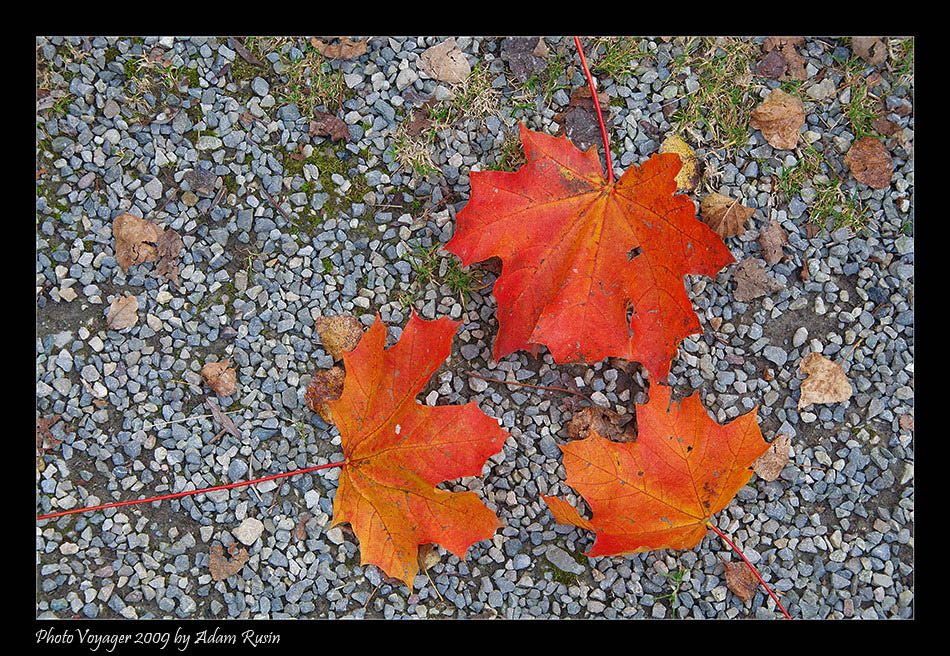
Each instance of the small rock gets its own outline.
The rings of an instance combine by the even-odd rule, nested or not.
[[[565,550],[551,544],[545,553],[545,555],[549,562],[562,571],[578,575],[582,574],[587,569],[575,561]]]
[[[233,535],[242,543],[248,546],[252,546],[261,535],[264,529],[263,523],[259,520],[248,516],[233,532]]]

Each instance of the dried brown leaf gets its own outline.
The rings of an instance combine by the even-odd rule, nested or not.
[[[115,298],[111,303],[106,318],[106,323],[109,328],[113,330],[121,330],[133,326],[137,321],[138,300],[134,295],[128,295]]]
[[[332,43],[312,37],[310,40],[311,45],[324,56],[333,59],[351,59],[356,58],[366,53],[367,49],[365,39],[357,41],[346,37],[339,37],[339,43]]]
[[[205,364],[201,371],[201,374],[207,385],[212,389],[220,396],[228,397],[234,394],[237,390],[236,372],[233,368],[229,367],[230,360],[229,358],[221,362],[212,362]]]
[[[299,540],[307,540],[307,534],[306,525],[311,517],[310,513],[304,512],[296,524],[294,533],[296,538]]]
[[[417,60],[420,70],[433,79],[454,84],[458,84],[466,80],[471,72],[471,67],[465,55],[456,45],[454,36],[422,52]]]
[[[152,223],[128,213],[122,213],[113,220],[113,235],[116,241],[116,261],[125,273],[131,265],[155,261],[159,255],[156,244],[162,232],[162,228]]]
[[[783,288],[781,283],[769,277],[757,258],[744,258],[736,267],[734,274],[736,282],[735,299],[741,302],[747,302],[758,297],[770,294]]]
[[[826,404],[842,402],[848,400],[852,394],[852,386],[842,367],[818,353],[813,352],[806,355],[802,360],[799,367],[801,373],[807,374],[807,378],[801,384],[801,393],[798,405],[799,410],[813,404]]]
[[[804,60],[802,56],[797,52],[797,47],[803,47],[805,43],[804,37],[770,37],[763,42],[763,50],[766,52],[775,51],[780,54],[787,67],[787,74],[781,79],[785,80],[792,79],[802,81],[807,80],[807,73],[805,69]]]
[[[900,126],[886,118],[882,117],[879,117],[872,121],[871,127],[880,134],[886,136],[891,136],[901,130]]]
[[[336,361],[340,361],[344,353],[355,348],[363,334],[364,328],[360,320],[351,315],[332,315],[325,317],[319,317],[314,320],[315,329],[325,349]]]
[[[348,125],[341,119],[331,114],[316,110],[314,111],[315,117],[309,124],[309,136],[328,136],[335,141],[350,141],[350,133]]]
[[[592,146],[602,146],[602,138],[592,94],[588,85],[582,85],[573,90],[567,107],[564,112],[556,114],[553,119],[559,126],[556,136],[566,135],[571,142],[580,150],[587,151]],[[609,97],[604,93],[598,93],[598,100],[605,126],[608,131],[612,128],[612,118],[609,112]]]
[[[214,545],[210,548],[209,555],[209,567],[212,577],[216,581],[222,581],[239,572],[249,559],[249,555],[246,549],[242,548],[233,554],[233,559],[229,559],[225,554],[221,545]]]
[[[421,569],[428,570],[440,562],[441,555],[437,544],[433,543],[420,544],[418,550],[418,562]]]
[[[180,236],[174,229],[166,229],[160,236],[156,243],[157,251],[159,259],[156,269],[156,274],[161,276],[166,280],[174,284],[176,288],[180,289],[179,273],[177,263],[177,258],[182,248],[183,244]]]
[[[700,219],[722,238],[740,235],[746,230],[745,223],[754,213],[754,209],[742,205],[736,200],[715,192],[711,192],[700,203]]]
[[[568,425],[569,438],[575,440],[586,439],[592,431],[601,436],[616,442],[631,442],[636,441],[637,437],[632,415],[621,415],[607,408],[595,405],[583,408],[574,414]]]
[[[741,562],[725,562],[725,575],[727,586],[743,603],[747,603],[753,598],[759,582],[746,564]]]
[[[773,89],[760,105],[752,111],[750,123],[751,127],[761,130],[766,141],[775,148],[786,150],[791,150],[795,148],[799,138],[801,128],[805,122],[804,106],[800,98],[791,95],[779,89]]]
[[[775,264],[781,260],[783,256],[783,248],[788,242],[787,233],[775,219],[771,219],[766,228],[760,233],[759,244],[762,249],[764,258],[767,263],[771,265]]]
[[[778,435],[771,444],[769,450],[757,459],[753,464],[753,468],[758,476],[767,481],[772,481],[776,480],[783,470],[789,459],[789,450],[791,439],[791,435],[782,433]]]
[[[778,50],[770,50],[759,63],[755,70],[755,74],[768,79],[777,80],[786,73],[788,66]]]
[[[856,179],[874,189],[883,189],[890,185],[893,167],[891,156],[886,147],[878,138],[866,136],[855,141],[844,158],[844,162],[849,168]]]
[[[851,45],[855,53],[867,62],[868,65],[874,66],[882,63],[886,60],[888,52],[886,43],[884,39],[879,37],[852,37]]]
[[[332,414],[329,407],[328,402],[339,398],[343,391],[345,376],[345,371],[339,367],[333,367],[329,370],[316,372],[310,379],[305,394],[305,399],[309,408],[320,415],[328,423],[332,423]]]
[[[230,36],[228,40],[231,48],[235,50],[245,61],[251,64],[259,66],[266,69],[268,67],[247,49],[242,42]]]

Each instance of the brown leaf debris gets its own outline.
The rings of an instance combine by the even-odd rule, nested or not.
[[[884,39],[879,37],[863,37],[857,36],[852,38],[851,44],[854,52],[867,62],[868,65],[874,66],[882,63],[886,61],[888,52],[886,43]]]
[[[804,64],[804,59],[798,52],[796,48],[804,46],[805,42],[804,37],[770,37],[763,42],[763,49],[766,53],[777,52],[781,57],[786,66],[785,74],[781,79],[786,80],[790,79],[802,81],[808,79]]]
[[[741,302],[747,302],[758,297],[770,294],[783,288],[782,284],[774,279],[769,277],[758,259],[754,258],[744,258],[736,267],[734,274],[736,282],[735,299]]]
[[[632,422],[633,414],[621,415],[607,408],[595,405],[583,408],[574,414],[568,425],[569,437],[573,440],[585,439],[593,432],[601,436],[616,442],[632,442],[637,440],[637,434],[635,426]]]
[[[351,136],[348,125],[341,119],[331,114],[318,110],[314,110],[314,118],[309,125],[309,136],[328,136],[335,141],[349,141]]]
[[[787,233],[775,219],[771,219],[768,225],[760,234],[759,243],[762,250],[765,261],[770,265],[775,264],[781,260],[783,256],[783,248],[788,242]]]
[[[869,136],[865,136],[854,142],[843,160],[857,180],[875,189],[883,189],[890,185],[893,165],[891,157],[886,147],[879,139]]]
[[[771,444],[769,450],[757,459],[753,464],[754,470],[758,476],[767,481],[772,481],[776,480],[783,470],[789,459],[789,451],[791,439],[791,435],[782,433],[778,435]]]
[[[745,222],[751,217],[755,210],[742,205],[736,200],[715,192],[711,192],[700,203],[700,218],[705,223],[722,238],[740,235],[746,231]]]
[[[222,581],[239,572],[248,560],[249,555],[246,549],[242,548],[238,550],[233,559],[229,559],[225,554],[221,545],[214,545],[210,548],[209,555],[209,567],[212,577],[216,581]]]
[[[134,295],[128,295],[115,298],[111,303],[106,318],[106,323],[109,328],[113,330],[121,330],[133,326],[137,321],[138,300]]]
[[[800,98],[791,95],[779,89],[773,89],[760,105],[754,109],[751,115],[750,124],[752,128],[760,130],[767,142],[775,148],[783,150],[791,150],[795,148],[799,138],[801,128],[805,122],[804,106]]]
[[[159,226],[128,213],[122,213],[113,220],[113,234],[116,241],[116,260],[123,272],[127,272],[129,267],[136,264],[155,261],[158,257],[158,250],[156,244],[163,231]]]
[[[319,317],[314,320],[315,329],[326,351],[337,361],[341,360],[344,352],[350,351],[357,346],[364,331],[362,323],[355,317],[351,315],[334,315],[325,317]]]
[[[309,40],[312,46],[325,57],[333,59],[351,59],[356,58],[366,53],[367,49],[365,39],[357,41],[346,37],[340,37],[338,43],[331,43],[334,39],[324,41],[313,37]]]
[[[852,396],[852,386],[842,367],[818,353],[813,352],[806,355],[802,360],[799,367],[801,373],[806,374],[807,378],[801,385],[801,392],[798,408],[800,410],[812,404],[827,404],[847,401]]]
[[[676,135],[669,135],[662,143],[659,149],[660,153],[672,152],[678,154],[682,162],[682,167],[676,177],[677,190],[683,192],[691,192],[696,189],[700,181],[700,174],[696,156],[694,151],[683,139]]]
[[[212,389],[220,396],[228,397],[234,394],[237,390],[236,372],[233,368],[229,367],[230,359],[220,362],[210,362],[204,365],[201,371],[201,374],[206,383]]]
[[[332,423],[332,414],[327,402],[338,399],[341,395],[344,387],[345,371],[340,367],[335,366],[328,370],[316,372],[309,380],[305,394],[305,399],[309,408],[320,415],[328,423]]]
[[[420,70],[433,79],[453,84],[458,84],[466,80],[471,72],[471,67],[465,55],[456,45],[454,36],[444,41],[423,51],[417,60]]]
[[[753,597],[758,586],[758,580],[745,563],[741,562],[730,562],[725,562],[725,575],[727,586],[743,603],[749,602]]]

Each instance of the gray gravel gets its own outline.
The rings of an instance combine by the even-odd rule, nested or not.
[[[417,280],[418,252],[446,242],[470,193],[469,172],[499,161],[519,122],[553,134],[572,89],[585,83],[579,67],[549,97],[528,95],[502,56],[501,38],[455,38],[470,63],[488,71],[498,104],[484,115],[471,115],[436,135],[428,172],[401,165],[393,150],[403,123],[428,97],[445,103],[454,90],[419,71],[418,56],[442,37],[368,38],[365,56],[331,62],[344,81],[342,116],[352,137],[345,145],[308,132],[311,118],[281,96],[289,66],[303,55],[305,39],[287,38],[262,68],[249,66],[226,38],[36,38],[38,79],[52,97],[38,99],[36,229],[37,417],[62,417],[50,430],[57,443],[38,453],[36,514],[220,484],[341,460],[340,435],[307,408],[303,394],[310,375],[333,364],[313,332],[314,317],[350,312],[369,325],[378,312],[396,339],[412,308],[427,320],[443,315],[462,320],[450,358],[419,397],[429,404],[476,403],[511,433],[502,452],[488,460],[481,476],[445,486],[475,491],[505,524],[492,539],[471,546],[464,561],[440,549],[441,560],[409,588],[360,563],[357,539],[344,527],[329,529],[339,470],[332,469],[237,489],[36,522],[36,613],[39,618],[267,618],[300,617],[776,618],[782,615],[761,587],[747,604],[727,589],[722,560],[736,556],[711,532],[696,549],[587,559],[591,533],[555,523],[540,494],[580,499],[566,483],[558,445],[566,443],[572,399],[566,395],[472,379],[465,372],[541,385],[573,386],[621,412],[644,400],[644,380],[610,360],[587,367],[555,365],[543,347],[538,360],[522,352],[491,362],[496,325],[491,272],[482,271],[484,287],[462,301],[445,279],[455,257],[442,254],[436,282]],[[687,287],[705,331],[684,341],[668,381],[680,397],[700,388],[708,412],[721,423],[757,407],[764,437],[792,434],[792,461],[774,482],[754,478],[716,519],[798,618],[911,618],[914,599],[914,267],[913,76],[898,80],[880,66],[886,116],[900,128],[890,187],[874,191],[841,169],[841,187],[867,210],[862,231],[837,226],[809,235],[815,190],[807,186],[786,201],[771,182],[796,153],[772,149],[757,129],[735,153],[713,152],[690,138],[717,190],[756,209],[744,235],[726,240],[736,258],[761,256],[757,235],[774,218],[790,236],[784,259],[766,270],[784,288],[744,304],[734,300],[730,266],[715,278],[687,277]],[[626,80],[598,79],[610,102],[616,174],[652,155],[671,126],[662,105],[699,88],[695,71],[671,78],[670,65],[682,50],[679,40],[643,39],[644,65]],[[839,165],[854,138],[838,88],[841,64],[853,57],[845,40],[809,38],[801,50],[811,76],[826,75],[807,98],[805,134]],[[156,275],[154,263],[119,269],[110,223],[126,210],[181,234],[180,289]],[[855,391],[848,402],[797,409],[800,359],[812,351],[842,362]],[[199,373],[205,362],[229,357],[237,371],[238,392],[219,401],[244,437],[222,434],[209,416]],[[209,569],[210,547],[245,547],[250,558],[236,575],[214,582]],[[123,332],[107,329],[104,317],[112,300],[130,293],[139,301],[139,322]],[[571,39],[545,37],[549,49],[574,58]],[[176,70],[180,84],[165,85],[158,73]]]

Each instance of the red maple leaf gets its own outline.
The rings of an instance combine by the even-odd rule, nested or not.
[[[527,162],[518,172],[472,171],[470,201],[457,217],[457,230],[445,248],[459,256],[464,265],[498,255],[504,266],[493,290],[498,304],[499,328],[492,355],[497,359],[522,348],[536,355],[539,343],[548,346],[556,362],[595,362],[610,356],[641,362],[655,379],[664,383],[681,339],[702,329],[683,284],[684,274],[714,275],[734,259],[720,237],[696,218],[693,202],[686,196],[674,195],[681,159],[674,153],[654,155],[640,167],[632,166],[615,182],[606,181],[595,147],[583,154],[564,138],[555,138],[520,126]]]
[[[349,522],[360,542],[361,564],[374,563],[390,576],[404,580],[411,589],[418,566],[418,546],[436,542],[463,559],[471,544],[491,537],[502,524],[473,492],[449,492],[435,487],[445,481],[467,476],[480,476],[486,459],[500,451],[508,434],[473,402],[460,406],[423,406],[414,399],[450,353],[451,341],[460,323],[445,318],[424,322],[413,313],[397,344],[385,351],[386,329],[379,316],[354,349],[343,354],[346,376],[341,397],[328,403],[341,436],[345,458],[335,499],[333,524]]]
[[[751,476],[753,462],[769,448],[758,427],[755,409],[723,426],[712,420],[701,405],[698,392],[680,402],[670,403],[670,387],[652,385],[648,404],[637,407],[638,438],[636,442],[616,443],[593,433],[586,439],[561,446],[568,484],[581,494],[592,510],[591,520],[584,518],[569,504],[560,498],[542,495],[558,523],[575,525],[596,532],[596,541],[587,556],[626,554],[665,548],[688,549],[698,544],[705,535],[710,517],[724,508]]]

